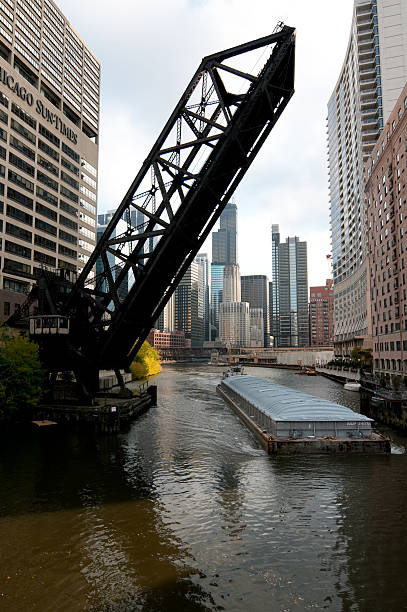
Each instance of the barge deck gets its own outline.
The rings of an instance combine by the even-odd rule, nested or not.
[[[267,380],[248,376],[235,376],[224,380],[217,387],[218,394],[229,404],[240,419],[252,432],[266,451],[270,454],[299,454],[322,453],[389,454],[390,450],[390,439],[375,432],[371,428],[372,420],[345,407],[304,393],[274,384]]]

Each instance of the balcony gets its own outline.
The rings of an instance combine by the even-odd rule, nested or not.
[[[365,96],[371,96],[373,93],[374,97],[373,99],[377,102],[376,96],[377,94],[377,88],[371,88],[367,89],[362,89],[360,92],[361,99],[363,98],[364,100]]]
[[[374,25],[372,16],[368,15],[370,16],[364,16],[357,20],[357,27],[358,33],[368,31],[373,29],[373,25]]]

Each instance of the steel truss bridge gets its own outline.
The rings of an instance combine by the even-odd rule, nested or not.
[[[37,303],[37,315],[59,315],[69,321],[69,333],[38,336],[43,363],[52,371],[72,370],[88,396],[97,390],[99,369],[118,369],[127,368],[200,248],[285,108],[294,91],[295,28],[280,24],[271,35],[207,56],[200,64],[77,280],[73,284],[60,273],[59,278],[44,271],[26,304]],[[102,271],[95,277],[94,271],[98,260]],[[20,311],[27,316],[27,306]]]

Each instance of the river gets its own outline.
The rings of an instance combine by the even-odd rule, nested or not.
[[[407,610],[407,582],[404,577],[404,563],[407,556],[407,455],[402,452],[407,445],[407,436],[391,431],[394,452],[389,456],[332,456],[268,457],[231,410],[215,392],[222,370],[211,365],[167,365],[157,378],[159,403],[135,422],[129,432],[115,437],[92,437],[46,429],[0,438],[0,609],[9,612],[139,611],[198,612],[217,610],[244,612],[321,610],[374,612]],[[358,409],[359,396],[322,377],[303,377],[289,371],[253,368],[249,372]]]

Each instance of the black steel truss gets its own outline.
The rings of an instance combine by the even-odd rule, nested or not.
[[[76,358],[80,355],[101,368],[127,367],[191,263],[294,92],[295,29],[281,25],[272,35],[205,57],[202,61],[88,261],[73,288],[63,309],[72,319],[71,342]],[[248,66],[261,51],[263,64],[259,72]],[[94,270],[97,261],[101,262],[102,271],[95,279]]]

